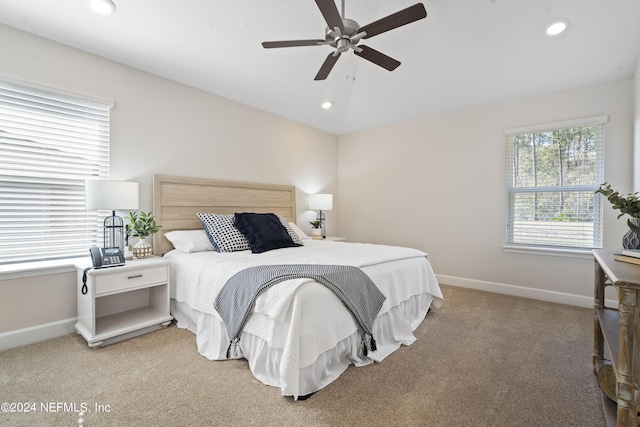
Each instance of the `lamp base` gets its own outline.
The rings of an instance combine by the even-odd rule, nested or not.
[[[324,213],[320,210],[317,215],[315,219],[321,221],[321,238],[326,238],[325,221],[326,218]]]
[[[104,247],[111,248],[117,247],[122,251],[124,251],[124,223],[122,218],[115,215],[115,211],[113,211],[111,216],[105,218],[104,223]]]

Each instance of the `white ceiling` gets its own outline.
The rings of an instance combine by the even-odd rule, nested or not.
[[[390,72],[354,55],[352,51],[342,55],[326,81],[312,80],[332,48],[325,46],[263,49],[261,41],[323,38],[326,24],[313,0],[114,0],[119,10],[113,15],[101,17],[87,7],[88,0],[0,0],[0,23],[32,33],[183,83],[334,134],[340,134],[502,100],[519,98],[584,86],[634,76],[640,45],[640,0],[424,0],[427,18],[365,40],[367,45],[400,61],[403,65]],[[346,0],[346,17],[355,20],[362,26],[414,4],[418,0]],[[559,18],[569,19],[569,30],[555,39],[543,33],[547,23]],[[322,111],[319,104],[328,100],[334,104],[330,111]]]

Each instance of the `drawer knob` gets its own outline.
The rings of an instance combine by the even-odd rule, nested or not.
[[[137,274],[139,275],[129,276],[128,275],[128,279],[140,278],[144,276],[141,274]]]

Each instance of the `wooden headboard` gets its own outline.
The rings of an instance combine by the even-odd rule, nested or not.
[[[154,175],[153,198],[153,210],[157,223],[163,227],[154,236],[154,251],[156,255],[162,255],[173,249],[172,244],[164,237],[165,233],[175,230],[181,230],[202,229],[202,224],[195,214],[200,213],[213,213],[232,214],[238,212],[274,213],[282,215],[292,222],[296,222],[295,186],[264,184],[197,178],[161,175]]]

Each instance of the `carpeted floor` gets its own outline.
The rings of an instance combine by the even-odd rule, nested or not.
[[[415,333],[418,339],[413,345],[401,348],[381,363],[359,368],[350,367],[340,378],[305,401],[297,402],[280,395],[279,389],[264,385],[255,380],[244,361],[209,361],[197,353],[194,334],[174,326],[97,350],[89,349],[83,339],[75,334],[0,352],[0,402],[7,402],[0,413],[0,426],[78,426],[78,411],[87,409],[81,424],[88,426],[434,426],[514,427],[575,426],[604,426],[600,393],[591,365],[593,326],[593,310],[444,286],[445,306],[431,312]]]

